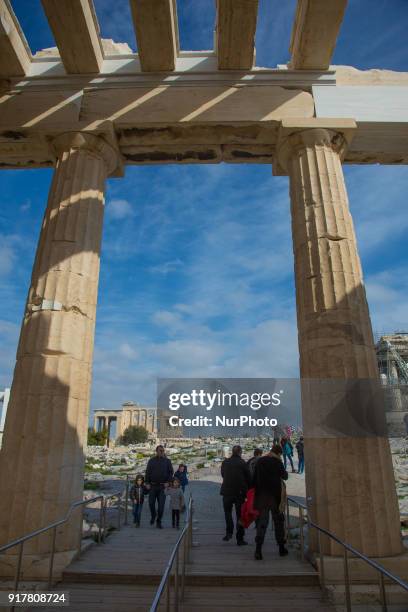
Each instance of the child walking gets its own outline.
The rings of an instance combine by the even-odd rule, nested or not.
[[[130,491],[130,498],[133,503],[133,509],[134,523],[136,527],[140,527],[141,515],[143,507],[144,499],[145,494],[147,493],[147,489],[144,483],[144,478],[142,474],[138,474],[136,477],[135,482]]]
[[[167,487],[165,491],[166,495],[170,496],[170,506],[172,513],[172,527],[179,529],[180,515],[180,511],[184,508],[185,502],[183,493],[180,487],[180,481],[176,478],[174,478],[171,486]]]

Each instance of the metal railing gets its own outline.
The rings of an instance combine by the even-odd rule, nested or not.
[[[21,578],[21,571],[24,553],[24,546],[26,542],[47,532],[52,530],[52,542],[48,574],[48,589],[52,587],[53,577],[54,561],[58,527],[68,522],[73,512],[76,508],[81,508],[80,524],[80,528],[78,536],[78,550],[76,558],[80,556],[81,552],[83,519],[83,510],[86,505],[100,500],[100,505],[97,543],[100,544],[105,540],[106,530],[106,517],[108,501],[116,497],[118,498],[118,519],[117,526],[120,530],[121,518],[120,519],[121,510],[121,503],[122,491],[106,495],[98,495],[94,497],[76,502],[71,505],[65,517],[33,532],[12,541],[7,544],[0,547],[0,554],[4,553],[10,549],[19,546],[16,570],[14,581],[14,590],[17,591]]]
[[[289,505],[292,504],[298,507],[299,511],[299,528],[301,557],[305,560],[305,538],[304,529],[305,521],[309,528],[317,529],[318,551],[320,564],[319,569],[319,577],[322,590],[325,592],[326,586],[324,559],[321,540],[323,534],[330,538],[343,547],[343,560],[345,591],[345,602],[347,612],[351,612],[352,608],[351,597],[351,583],[349,569],[349,553],[354,556],[362,560],[379,573],[379,587],[380,601],[382,608],[382,612],[388,611],[385,584],[385,577],[408,592],[408,584],[400,578],[353,547],[345,542],[328,530],[316,524],[308,517],[307,506],[292,498],[287,496],[286,508],[287,518],[287,529],[290,534],[289,511]]]
[[[128,523],[128,514],[129,498],[130,486],[132,475],[130,474],[126,474],[125,494],[124,515],[124,524],[127,525]]]
[[[192,531],[193,501],[190,495],[187,511],[186,523],[174,547],[153,601],[149,612],[156,612],[159,606],[165,590],[166,590],[166,612],[170,612],[172,602],[174,612],[179,612],[179,608],[180,604],[184,599],[186,566],[192,544]],[[172,582],[174,587],[174,592],[173,603],[171,596],[171,586]],[[180,548],[183,543],[183,547],[180,564]],[[174,567],[173,576],[173,581],[171,580],[173,567]]]

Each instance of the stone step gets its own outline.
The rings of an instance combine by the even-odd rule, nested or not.
[[[81,584],[63,584],[58,584],[58,588],[69,591],[70,597],[69,612],[147,612],[150,608],[156,592],[156,586],[126,585],[89,584],[85,583]],[[31,611],[40,612],[48,612],[50,607],[34,607]],[[159,607],[159,611],[164,611],[165,607],[165,598]]]
[[[320,589],[311,587],[294,587],[290,588],[280,587],[257,587],[252,584],[252,579],[243,586],[237,587],[222,587],[186,589],[186,596],[183,605],[183,612],[222,612],[226,610],[255,610],[259,612],[266,612],[288,610],[292,612],[335,612],[335,608],[330,602],[323,598]]]
[[[205,586],[209,587],[216,586],[240,586],[243,582],[247,582],[259,587],[266,586],[280,586],[293,587],[312,586],[317,587],[319,583],[317,574],[313,573],[280,573],[273,575],[224,574],[216,574],[210,571],[203,571],[192,574],[187,573],[185,580],[187,585],[192,586]],[[78,572],[66,570],[63,574],[63,584],[72,585],[84,583],[91,584],[122,584],[145,585],[158,585],[162,577],[162,574],[142,574],[136,575],[131,573],[108,571],[94,571]]]

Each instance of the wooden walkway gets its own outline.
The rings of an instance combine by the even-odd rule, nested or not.
[[[150,516],[147,503],[143,509],[142,524],[140,528],[135,528],[132,524],[128,526],[123,526],[120,531],[108,536],[106,543],[100,546],[94,546],[79,559],[71,564],[64,573],[64,581],[75,582],[101,582],[103,577],[103,583],[154,584],[159,583],[169,558],[172,549],[180,533],[171,527],[168,514],[164,517],[162,530],[150,525]],[[131,515],[128,520],[132,520]]]
[[[336,609],[327,602],[322,602],[317,574],[309,564],[300,560],[296,551],[291,550],[289,556],[280,558],[269,527],[264,549],[264,561],[254,561],[254,546],[255,531],[252,527],[245,532],[248,546],[238,547],[234,539],[229,542],[222,542],[225,528],[218,482],[192,482],[191,490],[195,501],[193,547],[187,570],[185,600],[182,608],[183,612],[221,612],[225,610],[280,610],[289,604],[291,612],[331,611]],[[64,573],[62,582],[57,586],[70,592],[70,606],[66,609],[72,612],[143,612],[148,611],[174,545],[180,532],[170,527],[170,511],[166,508],[162,530],[150,525],[148,507],[145,503],[140,529],[128,525],[110,536],[103,546],[94,546],[84,554],[82,558],[72,563]]]
[[[196,545],[192,549],[191,559],[188,569],[188,579],[183,612],[222,612],[226,610],[251,610],[268,611],[288,609],[294,612],[331,611],[336,609],[326,601],[322,601],[317,574],[309,564],[300,560],[297,553],[290,549],[288,557],[280,558],[270,525],[263,549],[263,561],[254,560],[255,542],[255,530],[253,526],[246,530],[245,538],[248,546],[238,547],[234,538],[228,542],[221,540],[225,534],[225,525],[218,483],[198,482],[192,484],[193,498],[198,500],[195,504],[195,517],[197,521],[193,539]],[[209,501],[214,500],[214,504],[198,503],[204,498],[200,489],[204,489]]]

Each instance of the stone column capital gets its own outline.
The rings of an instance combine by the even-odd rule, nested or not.
[[[297,151],[312,147],[322,146],[326,146],[335,151],[343,158],[352,139],[356,128],[356,124],[354,120],[350,119],[343,120],[312,118],[310,119],[300,119],[295,122],[292,120],[283,120],[279,129],[275,158],[273,169],[275,175],[284,175],[288,174],[288,164],[291,158]]]
[[[92,155],[101,158],[105,164],[107,176],[111,175],[120,167],[121,163],[120,152],[114,145],[107,141],[104,136],[81,131],[72,131],[63,133],[54,138],[52,142],[52,146],[57,157],[61,158],[64,153],[73,150],[87,151]]]

